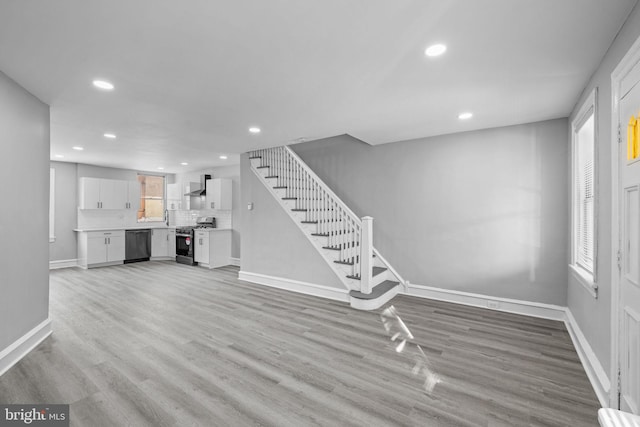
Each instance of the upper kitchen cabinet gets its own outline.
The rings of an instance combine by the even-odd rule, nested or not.
[[[206,209],[231,210],[232,208],[232,179],[210,179],[206,181]]]
[[[167,184],[167,210],[181,210],[183,205],[184,191],[181,183],[175,183],[171,184]]]
[[[138,183],[120,180],[102,179],[98,178],[80,177],[79,202],[80,209],[138,209],[140,194],[140,188]]]
[[[138,211],[140,206],[141,192],[141,187],[139,181],[126,181],[127,187],[127,200],[125,208],[128,209]]]

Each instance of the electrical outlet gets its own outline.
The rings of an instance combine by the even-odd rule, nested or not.
[[[499,305],[500,306],[498,301],[487,300],[487,307],[491,309],[499,309]]]

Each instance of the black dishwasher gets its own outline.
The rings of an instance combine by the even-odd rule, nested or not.
[[[125,263],[129,263],[149,260],[151,255],[151,229],[137,229],[135,230],[125,230]]]

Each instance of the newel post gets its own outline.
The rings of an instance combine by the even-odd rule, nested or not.
[[[372,285],[371,287],[372,282],[373,240],[373,218],[368,216],[362,218],[361,242],[360,245],[360,261],[361,292],[365,294],[371,293]]]

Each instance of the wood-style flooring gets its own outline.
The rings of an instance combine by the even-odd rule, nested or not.
[[[72,426],[311,426],[597,426],[597,401],[563,323],[399,295],[391,301],[442,380],[429,395],[422,389],[423,381],[412,373],[413,364],[406,352],[396,354],[377,312],[359,312],[342,303],[238,281],[236,267],[210,270],[168,262],[146,262],[83,271],[75,268],[50,271],[50,313],[55,333],[0,378],[0,403],[70,403]]]

